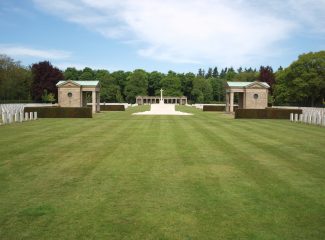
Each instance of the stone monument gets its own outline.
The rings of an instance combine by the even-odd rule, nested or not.
[[[161,89],[160,92],[160,99],[159,104],[151,104],[150,107],[150,111],[141,112],[135,113],[132,114],[135,115],[192,115],[194,114],[177,111],[175,109],[175,104],[166,104],[164,103],[163,92],[165,90]]]

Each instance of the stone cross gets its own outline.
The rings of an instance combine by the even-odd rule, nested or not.
[[[165,90],[161,89],[160,91],[161,93],[161,97],[160,101],[163,101],[163,91]]]

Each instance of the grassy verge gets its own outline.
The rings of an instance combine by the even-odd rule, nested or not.
[[[148,106],[129,109],[124,112],[112,112],[96,114],[93,119],[45,119],[0,127],[0,239],[284,239],[325,239],[325,128],[295,124],[285,120],[234,120],[231,116],[220,113],[204,112],[192,108],[178,107],[181,111],[193,112],[195,116],[132,116],[131,112],[148,110]]]

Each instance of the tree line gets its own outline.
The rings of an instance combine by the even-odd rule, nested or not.
[[[288,67],[284,69],[281,67],[275,71],[269,66],[262,66],[258,69],[246,68],[235,69],[231,67],[219,69],[215,67],[204,69],[199,69],[197,73],[177,73],[173,71],[166,73],[156,71],[150,72],[140,69],[132,71],[116,71],[112,72],[102,69],[98,70],[87,67],[82,70],[70,67],[62,71],[52,65],[47,61],[39,62],[27,67],[5,55],[0,55],[0,101],[19,101],[54,102],[57,98],[56,83],[60,80],[99,80],[101,88],[101,102],[125,102],[134,103],[137,95],[158,96],[162,87],[166,96],[186,96],[189,103],[216,103],[225,101],[225,81],[261,81],[266,82],[271,86],[269,102],[278,105],[320,106],[324,103],[325,91],[325,51],[303,54]]]

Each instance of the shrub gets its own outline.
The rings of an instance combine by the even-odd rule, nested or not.
[[[125,111],[125,106],[123,105],[101,105],[100,107],[100,111]]]
[[[88,107],[37,107],[25,107],[23,112],[37,112],[38,118],[92,118],[92,108]]]
[[[290,117],[290,113],[299,114],[303,113],[301,109],[281,109],[271,108],[267,108],[265,109],[236,109],[235,112],[235,117],[236,119],[240,118],[253,119],[289,119]]]

